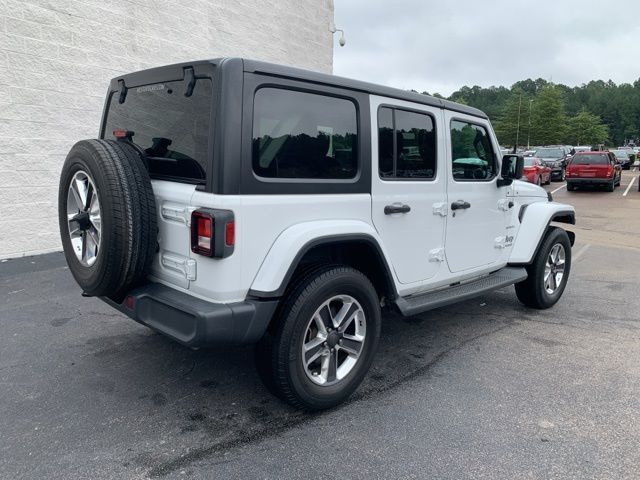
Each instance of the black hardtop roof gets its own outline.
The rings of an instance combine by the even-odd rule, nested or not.
[[[393,98],[449,110],[487,119],[487,115],[478,109],[432,96],[371,83],[304,69],[243,58],[229,57],[210,59],[170,65],[140,71],[114,78],[111,82],[111,90],[117,90],[118,80],[124,80],[126,85],[134,86],[152,83],[160,78],[168,82],[166,76],[176,80],[182,78],[184,68],[191,66],[195,68],[211,64],[224,68],[226,64],[242,62],[244,71],[316,83],[359,91],[381,96]]]
[[[488,118],[486,114],[478,109],[428,95],[418,93],[347,78],[298,68],[279,65],[255,60],[243,59],[245,71],[298,79],[361,91],[376,95],[389,97],[451,110],[483,118]]]

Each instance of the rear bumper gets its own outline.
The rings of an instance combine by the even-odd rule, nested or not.
[[[562,174],[564,169],[563,167],[553,167],[550,173],[551,178],[562,178]]]
[[[567,184],[576,185],[607,185],[611,183],[612,178],[576,178],[572,177],[566,179]]]
[[[161,284],[151,283],[132,290],[127,296],[133,300],[126,300],[120,305],[105,297],[99,297],[104,301],[136,321],[157,331],[189,347],[198,347],[216,345],[243,345],[257,342],[265,332],[277,305],[277,300],[246,300],[242,302],[224,304],[212,303],[192,296]],[[127,308],[127,304],[133,308]]]

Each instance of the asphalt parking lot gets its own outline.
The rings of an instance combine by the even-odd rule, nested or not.
[[[0,478],[317,478],[324,475],[345,478],[505,478],[639,478],[640,472],[640,201],[637,182],[623,195],[636,172],[624,172],[622,186],[611,193],[600,191],[567,192],[559,182],[546,187],[558,201],[572,203],[578,208],[572,275],[562,301],[549,311],[530,311],[519,304],[511,287],[477,299],[408,319],[386,316],[379,356],[360,391],[343,407],[316,415],[302,414],[282,404],[265,390],[254,371],[251,348],[190,351],[129,320],[95,299],[82,298],[59,253],[0,263]]]

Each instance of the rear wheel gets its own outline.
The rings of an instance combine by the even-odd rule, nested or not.
[[[527,268],[528,278],[524,281],[516,284],[515,288],[518,299],[524,304],[532,308],[543,309],[550,308],[560,299],[566,286],[571,266],[571,246],[569,238],[566,232],[559,228],[553,227],[547,233],[531,265]]]
[[[537,184],[535,185],[541,186],[542,182],[541,180],[541,176],[538,176],[535,183]]]
[[[611,192],[613,192],[615,188],[615,176],[606,186],[606,191]]]
[[[567,190],[569,191],[573,191],[575,190],[575,186],[573,184],[569,183],[567,183]]]
[[[380,333],[381,315],[377,293],[368,278],[358,271],[348,267],[328,267],[313,271],[298,280],[286,296],[273,325],[257,347],[256,352],[257,370],[268,388],[285,401],[296,407],[311,410],[319,410],[333,407],[341,403],[353,393],[366,375],[376,351]]]

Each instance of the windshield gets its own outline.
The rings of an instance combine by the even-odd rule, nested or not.
[[[603,153],[604,154],[591,154],[587,155],[581,154],[576,154],[573,158],[571,162],[572,165],[601,165],[609,163],[609,159],[608,155]]]
[[[564,154],[563,150],[554,148],[542,148],[535,151],[535,156],[542,158],[552,158],[556,159],[563,158]]]
[[[152,177],[195,183],[204,183],[208,164],[208,143],[210,126],[212,83],[210,79],[197,79],[190,96],[185,95],[186,85],[184,81],[165,82],[127,89],[124,103],[119,102],[119,92],[112,93],[109,103],[103,138],[111,139],[114,130],[125,130],[133,133],[132,142],[145,152],[149,167],[149,172]]]
[[[533,166],[537,164],[537,159],[536,159],[532,157],[525,157],[524,160],[524,166]]]

